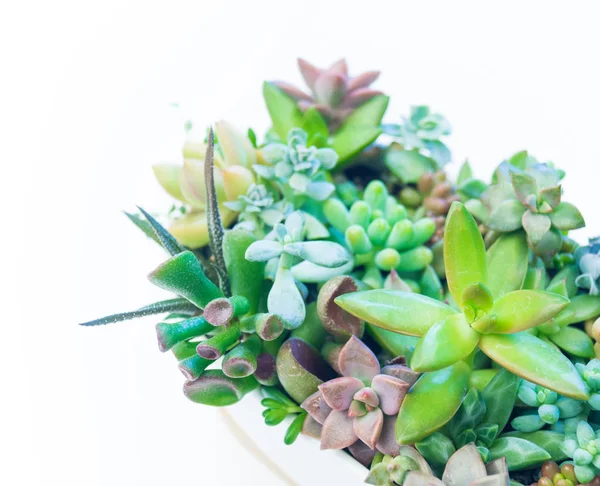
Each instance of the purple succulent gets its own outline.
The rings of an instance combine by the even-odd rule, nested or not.
[[[403,400],[408,390],[419,375],[401,364],[390,364],[382,370],[374,353],[357,337],[352,336],[339,352],[338,367],[343,376],[331,380],[321,384],[318,391],[306,399],[301,405],[315,421],[322,424],[321,441],[321,449],[343,449],[361,441],[372,450],[376,449],[385,454],[396,455],[399,449],[394,432],[396,418]]]
[[[311,92],[308,94],[296,87],[286,82],[275,82],[274,84],[297,101],[299,107],[304,111],[314,106],[329,122],[332,128],[336,127],[356,108],[372,98],[383,93],[368,87],[379,77],[379,71],[368,71],[354,77],[350,77],[345,59],[340,59],[325,69],[318,68],[303,59],[299,58],[298,63],[302,75]]]

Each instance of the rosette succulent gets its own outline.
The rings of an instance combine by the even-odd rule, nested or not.
[[[481,197],[490,212],[486,225],[493,231],[508,232],[523,228],[527,234],[530,245],[537,255],[553,257],[562,247],[563,241],[561,232],[580,228],[585,225],[582,215],[576,207],[569,203],[562,201],[562,189],[560,184],[563,174],[549,165],[527,159],[519,167],[513,157],[513,163],[503,162],[497,171],[497,182],[489,187]]]
[[[577,278],[575,282],[577,286],[588,291],[589,294],[595,296],[600,294],[600,237],[591,238],[588,246],[578,248],[575,253],[576,261],[581,273]]]
[[[576,432],[565,439],[563,446],[564,451],[569,457],[573,459],[575,476],[580,483],[588,483],[594,480],[596,476],[600,474],[600,433],[594,430],[588,422],[584,421],[580,421],[577,426]]]
[[[407,446],[400,446],[398,454],[394,456],[390,455],[381,455],[373,460],[370,471],[364,483],[380,486],[385,486],[402,485],[407,474],[412,471],[421,471],[429,475],[433,476],[433,472],[425,460],[413,447]]]
[[[382,181],[372,181],[366,186],[362,200],[355,201],[349,209],[338,199],[328,199],[323,206],[323,212],[328,223],[344,237],[345,243],[354,255],[356,266],[364,266],[365,272],[362,280],[373,288],[383,287],[384,279],[381,272],[388,272],[393,269],[399,272],[417,272],[426,268],[433,259],[432,251],[424,245],[435,233],[435,222],[429,218],[423,218],[413,221],[409,218],[405,207],[397,202],[388,192]]]
[[[345,59],[341,59],[335,62],[327,68],[322,69],[315,66],[303,59],[299,58],[298,65],[303,78],[310,90],[309,94],[288,83],[279,81],[272,83],[297,102],[299,108],[304,112],[312,108],[316,109],[325,119],[331,129],[335,130],[355,109],[376,96],[381,95],[381,91],[370,88],[371,84],[376,81],[380,73],[376,71],[369,71],[353,77],[349,75],[348,67]]]
[[[172,220],[169,230],[181,244],[193,249],[207,245],[209,241],[206,201],[207,197],[204,165],[207,144],[187,141],[183,148],[183,165],[167,164],[160,164],[153,166],[154,173],[158,181],[168,194],[183,204],[184,214]],[[215,186],[223,223],[227,227],[235,221],[237,213],[222,204],[227,201],[234,201],[241,195],[245,194],[256,179],[251,168],[256,162],[256,152],[249,139],[238,132],[228,122],[217,122],[214,128],[219,141],[214,154]]]
[[[370,349],[353,335],[339,352],[338,366],[343,376],[318,385],[319,391],[309,397],[302,403],[302,407],[318,422],[322,424],[321,449],[342,449],[350,446],[359,440],[366,444],[372,450],[376,449],[383,453],[397,455],[399,447],[394,438],[394,428],[398,411],[406,393],[419,375],[400,365],[387,366],[382,370],[376,357]]]
[[[591,393],[588,403],[593,410],[600,410],[600,359],[593,359],[586,364],[578,363],[575,365],[589,389]]]

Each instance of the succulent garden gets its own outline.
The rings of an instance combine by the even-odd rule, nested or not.
[[[204,140],[188,139],[182,149],[182,163],[156,165],[153,170],[160,185],[174,200],[174,207],[159,214],[126,213],[133,223],[167,252],[166,261],[148,275],[151,283],[165,290],[165,300],[82,324],[96,326],[152,315],[161,316],[156,328],[159,351],[172,353],[185,379],[182,391],[189,400],[208,406],[234,405],[250,393],[261,393],[265,425],[281,427],[282,447],[292,445],[301,433],[315,438],[315,448],[344,450],[365,466],[365,483],[377,485],[507,485],[572,486],[600,481],[600,239],[576,243],[568,233],[585,225],[580,210],[562,198],[563,170],[522,150],[500,161],[490,181],[479,179],[465,161],[454,180],[445,170],[455,162],[446,143],[451,130],[447,119],[425,106],[415,106],[397,123],[383,123],[389,97],[372,87],[380,73],[373,71],[351,76],[344,59],[323,70],[299,59],[305,90],[284,82],[264,82],[263,95],[272,125],[262,139],[251,129],[245,133],[222,121],[207,130]]]

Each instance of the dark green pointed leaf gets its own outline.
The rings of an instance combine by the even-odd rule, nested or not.
[[[527,271],[528,247],[524,232],[514,232],[501,235],[498,239],[487,251],[488,283],[488,287],[496,298],[513,291],[521,289]]]
[[[548,335],[548,338],[555,344],[570,354],[584,358],[591,358],[595,357],[594,344],[592,340],[584,331],[570,326],[566,326],[561,328],[559,332]]]
[[[470,369],[464,362],[460,362],[447,368],[422,375],[406,396],[401,407],[396,425],[396,439],[401,444],[412,444],[423,439],[439,429],[452,418],[460,406],[467,391]],[[441,401],[440,397],[445,397]]]
[[[450,435],[455,441],[459,434],[468,429],[473,429],[479,424],[480,424],[486,412],[486,404],[482,397],[481,393],[475,388],[471,388],[467,393],[459,409],[449,424],[449,429]]]
[[[491,334],[482,336],[479,345],[480,349],[493,360],[513,373],[532,382],[543,386],[563,395],[582,400],[587,400],[589,396],[586,385],[570,360],[566,357],[554,346],[526,332],[515,334]]]
[[[407,292],[379,289],[345,294],[335,298],[335,303],[348,312],[371,324],[391,331],[414,336],[423,336],[431,326],[451,315],[456,314],[455,310],[443,303],[421,295]]]
[[[142,219],[141,215],[124,212],[128,219],[140,229],[145,235],[153,240],[157,243],[162,246],[161,242],[155,232],[151,224],[146,219]]]
[[[515,437],[504,437],[496,440],[489,449],[493,460],[505,457],[509,471],[519,470],[541,465],[545,461],[551,458],[549,453],[535,444],[526,440]]]
[[[520,380],[517,376],[505,369],[501,369],[487,385],[482,392],[482,397],[486,404],[486,412],[480,423],[485,424],[494,424],[498,426],[498,430],[502,431],[508,422],[516,401]]]
[[[104,325],[129,320],[146,316],[166,313],[171,312],[193,313],[198,311],[198,308],[186,299],[176,298],[153,303],[133,311],[115,314],[79,324],[82,326],[91,326]]]
[[[186,251],[167,230],[153,217],[142,208],[138,206],[138,208],[143,215],[151,226],[154,231],[156,236],[160,243],[171,255],[175,255],[184,251]]]
[[[456,450],[452,441],[452,440],[440,432],[434,432],[433,434],[421,441],[416,443],[415,446],[418,451],[426,460],[431,465],[440,467],[445,465]]]
[[[449,289],[459,307],[463,307],[463,295],[466,288],[473,284],[480,283],[487,284],[487,267],[484,243],[477,224],[464,205],[458,202],[454,202],[447,216],[444,240],[444,260],[446,264],[446,277]]]
[[[275,131],[281,140],[287,140],[288,133],[293,128],[302,126],[302,113],[293,99],[271,83],[265,82],[263,85],[263,96]]]
[[[287,429],[284,439],[284,443],[287,445],[293,444],[299,435],[302,430],[305,420],[308,414],[305,412],[301,412],[303,413],[298,414]]]
[[[503,437],[515,437],[523,439],[533,443],[540,447],[550,454],[552,460],[558,462],[568,459],[568,457],[564,452],[562,446],[565,439],[564,434],[549,430],[541,430],[534,432],[525,432],[513,431],[503,434]]]

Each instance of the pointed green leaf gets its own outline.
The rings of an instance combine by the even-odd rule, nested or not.
[[[554,276],[548,285],[547,290],[558,282],[564,281],[566,286],[567,294],[565,294],[569,297],[574,297],[577,293],[578,289],[575,281],[579,274],[579,268],[574,264],[572,265],[567,265]]]
[[[335,303],[348,312],[371,324],[391,331],[414,336],[422,336],[436,323],[451,315],[456,314],[456,311],[446,304],[418,294],[399,291],[379,289],[345,294],[335,298]]]
[[[515,199],[501,201],[497,206],[491,206],[491,211],[490,218],[487,224],[490,229],[502,232],[514,231],[522,227],[522,217],[526,210],[526,209],[520,201]]]
[[[541,430],[534,432],[525,432],[513,431],[503,434],[503,437],[515,437],[523,439],[533,443],[540,447],[550,454],[551,460],[559,462],[568,458],[567,454],[564,453],[562,445],[565,439],[564,434],[549,430]]]
[[[401,444],[412,444],[423,439],[439,429],[451,419],[459,408],[467,391],[470,368],[463,362],[459,362],[451,366],[437,371],[424,374],[414,385],[406,396],[401,407],[396,425],[396,439]]]
[[[104,325],[129,320],[146,316],[166,313],[171,312],[193,313],[198,311],[198,308],[191,303],[186,299],[176,298],[153,303],[133,311],[115,314],[79,324],[82,326],[91,326]]]
[[[421,154],[416,150],[407,150],[396,144],[392,144],[385,155],[385,163],[388,169],[405,184],[416,183],[422,175],[435,170],[435,165],[433,160]]]
[[[594,344],[591,338],[583,331],[574,327],[566,326],[567,327],[562,327],[558,333],[548,335],[548,338],[555,344],[572,355],[584,358],[593,358],[595,355]]]
[[[472,169],[468,161],[466,159],[459,171],[459,172],[456,183],[460,186],[461,185],[468,181],[468,180],[473,178],[473,174]]]
[[[481,422],[483,424],[494,424],[498,425],[498,430],[502,431],[508,422],[516,400],[519,386],[521,379],[506,369],[501,369],[487,385],[482,392],[482,396],[486,404],[486,412]]]
[[[451,437],[456,441],[459,435],[463,432],[469,429],[473,429],[480,424],[483,417],[486,412],[486,404],[482,397],[481,393],[475,388],[470,388],[465,397],[459,409],[448,425],[448,429]]]
[[[419,337],[401,334],[370,325],[367,325],[367,331],[383,349],[393,356],[404,356],[408,362],[410,360],[415,348],[419,341]]]
[[[587,400],[589,396],[586,385],[570,360],[566,357],[553,345],[545,342],[526,332],[515,334],[492,334],[482,336],[479,345],[480,349],[493,360],[513,373],[532,382],[543,386],[563,395],[582,400]]]
[[[435,371],[453,364],[467,357],[476,347],[480,338],[480,334],[471,328],[463,314],[455,314],[432,326],[416,346],[410,364],[412,369],[418,372]]]
[[[152,227],[160,243],[171,255],[175,255],[184,251],[186,251],[169,232],[153,217],[142,208],[138,206],[138,208]]]
[[[329,131],[326,123],[319,111],[314,106],[307,109],[304,113],[300,127],[308,134],[308,141],[307,146],[312,146],[323,147],[326,145],[329,135]]]
[[[585,221],[579,210],[573,205],[567,202],[561,202],[552,213],[549,214],[552,224],[561,231],[566,231],[581,228],[585,226]]]
[[[263,85],[263,96],[275,131],[281,140],[287,140],[287,135],[292,128],[300,127],[302,123],[302,113],[294,100],[278,88],[273,83],[265,82]]]
[[[560,313],[555,318],[555,323],[560,326],[564,326],[569,324],[582,322],[591,319],[597,318],[600,314],[600,296],[596,296],[587,294],[582,294],[572,298],[569,305]]]
[[[505,457],[509,471],[519,470],[541,465],[545,461],[550,459],[550,454],[540,447],[533,443],[523,439],[515,437],[504,437],[496,440],[489,449],[493,460]]]
[[[555,316],[569,304],[569,300],[561,295],[541,290],[518,290],[504,295],[495,300],[491,312],[495,317],[495,323],[488,332],[501,333],[513,333],[525,330],[545,322]]]
[[[339,154],[339,159],[335,169],[339,170],[344,167],[349,159],[357,154],[374,141],[382,132],[380,127],[381,121],[388,105],[389,97],[382,95],[374,97],[353,111],[331,138],[331,147]]]
[[[151,224],[146,220],[141,217],[137,214],[130,213],[124,212],[128,219],[140,229],[145,235],[153,240],[157,243],[162,246],[161,242],[155,232]]]
[[[185,251],[174,256],[162,264],[147,277],[154,284],[163,289],[176,293],[185,298],[200,308],[204,308],[208,302],[224,296],[216,285],[206,277],[198,260],[194,254],[190,251]]]
[[[463,294],[466,288],[475,283],[487,284],[487,269],[485,248],[483,240],[477,224],[464,205],[458,202],[454,202],[447,216],[444,240],[444,260],[446,264],[446,277],[449,289],[459,307],[463,307]]]
[[[531,210],[527,210],[522,217],[522,221],[523,227],[534,246],[539,244],[550,229],[552,224],[550,218],[544,214],[533,213]]]
[[[501,235],[498,239],[487,251],[488,280],[488,287],[496,298],[513,291],[521,289],[527,271],[528,247],[524,232],[514,232]]]

